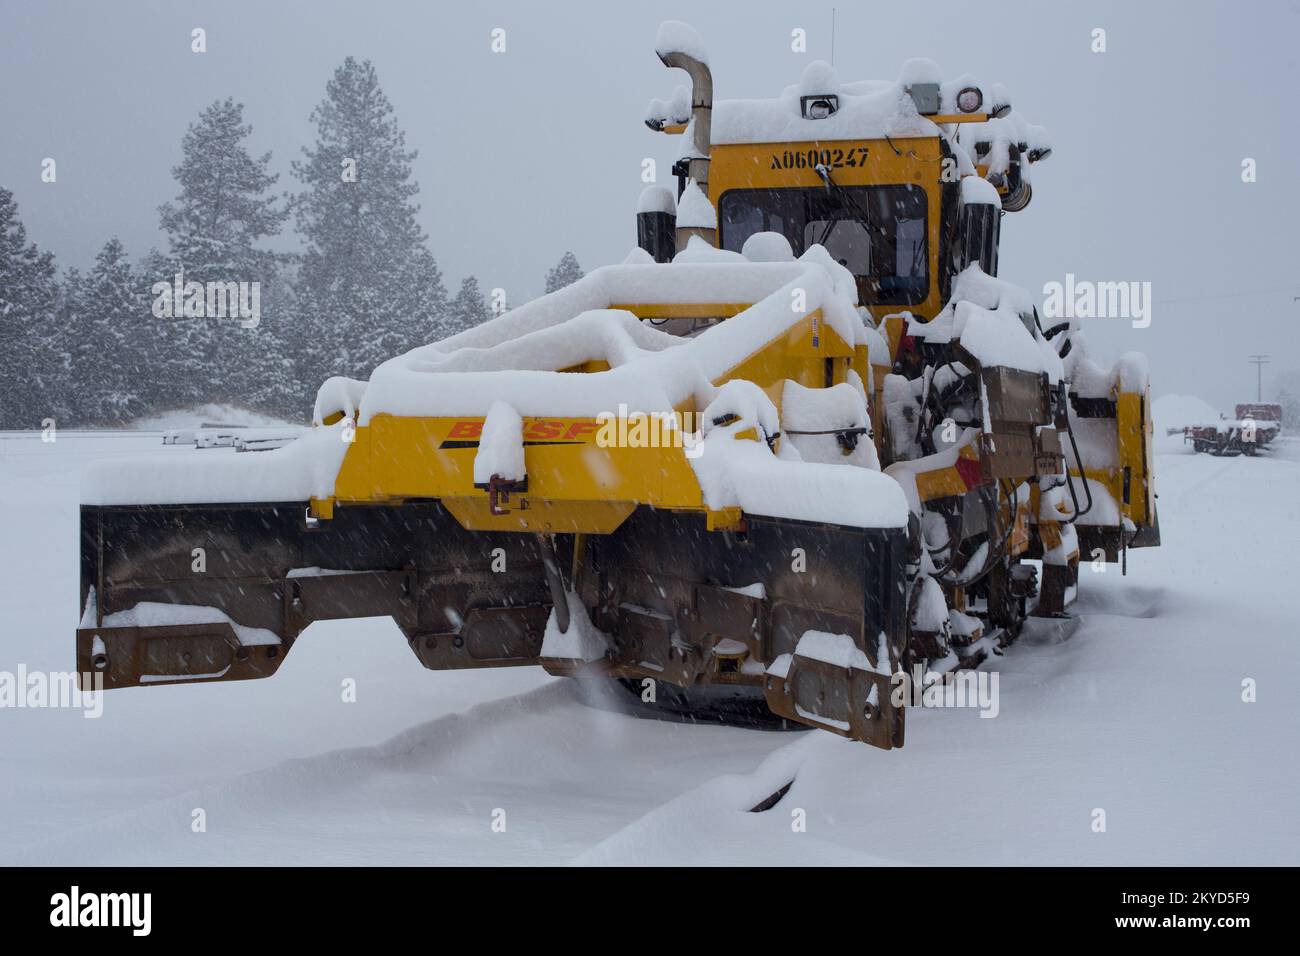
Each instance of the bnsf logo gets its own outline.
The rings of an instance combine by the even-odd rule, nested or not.
[[[523,439],[525,443],[558,442],[585,442],[591,440],[600,425],[594,420],[581,420],[569,422],[540,419],[524,419]],[[462,420],[453,424],[447,435],[447,441],[476,442],[481,436],[483,420]]]

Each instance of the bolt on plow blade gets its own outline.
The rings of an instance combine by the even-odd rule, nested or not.
[[[903,746],[904,710],[891,701],[892,687],[890,675],[877,673],[873,668],[852,666],[836,661],[823,660],[796,652],[789,661],[788,669],[769,670],[765,686],[765,695],[769,708],[778,715],[885,749]]]
[[[391,507],[341,508],[330,522],[308,523],[305,503],[226,506],[83,507],[81,514],[81,625],[77,631],[78,674],[102,674],[104,688],[269,677],[276,671],[298,636],[312,621],[356,617],[392,617],[425,667],[452,668],[536,663],[551,601],[536,540],[530,535],[465,531],[441,505],[431,502]]]
[[[577,579],[577,588],[598,627],[611,637],[614,675],[637,682],[652,680],[689,688],[703,684],[732,685],[749,691],[778,717],[885,748],[902,746],[902,711],[891,702],[890,676],[896,672],[907,634],[904,588],[906,537],[904,529],[871,529],[746,515],[743,531],[705,532],[698,517],[641,508],[613,534],[593,537],[584,549],[589,559]]]
[[[891,703],[890,684],[905,638],[904,580],[906,535],[903,529],[872,529],[748,516],[733,530],[708,531],[702,514],[639,508],[610,533],[548,535],[467,529],[439,501],[337,508],[329,520],[307,521],[305,504],[146,506],[85,506],[82,510],[82,621],[77,633],[78,673],[101,675],[105,689],[156,684],[251,679],[273,675],[302,631],[315,620],[390,616],[424,666],[430,669],[538,665],[555,674],[660,683],[685,690],[725,690],[784,719],[886,748],[902,746],[902,712]]]

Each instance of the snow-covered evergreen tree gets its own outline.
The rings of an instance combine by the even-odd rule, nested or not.
[[[572,251],[566,251],[555,267],[549,270],[546,279],[545,292],[549,294],[570,285],[583,277],[584,273]]]
[[[306,329],[302,376],[314,384],[333,374],[364,378],[380,361],[445,335],[446,289],[416,218],[418,185],[411,178],[416,152],[405,148],[405,138],[371,63],[348,57],[327,83],[325,98],[312,113],[318,140],[292,168],[306,189],[295,200],[296,223],[305,246],[298,290],[299,307]]]
[[[190,125],[182,141],[182,162],[171,171],[182,189],[177,199],[160,207],[161,223],[171,242],[171,251],[188,263],[216,269],[235,270],[246,265],[255,243],[277,233],[289,215],[267,191],[278,181],[278,174],[269,173],[270,152],[254,159],[244,141],[253,129],[243,121],[243,105],[229,98],[213,102],[203,110],[197,122]]]
[[[448,309],[447,334],[454,334],[477,325],[491,318],[491,314],[477,280],[473,275],[464,278],[457,293],[451,302]]]
[[[57,385],[51,405],[53,415],[60,426],[74,426],[84,423],[81,414],[81,407],[85,397],[84,391],[78,387],[74,377],[73,364],[84,340],[79,313],[81,289],[85,277],[75,267],[67,270],[58,281],[54,310],[54,333],[52,341],[53,365],[57,366]]]
[[[40,428],[43,418],[55,417],[66,368],[55,321],[58,292],[53,256],[28,241],[11,191],[0,187],[0,428]]]
[[[150,357],[156,322],[151,313],[151,301],[146,284],[130,262],[123,244],[114,236],[102,247],[91,270],[83,277],[73,277],[69,296],[76,335],[69,354],[70,376],[78,398],[75,407],[77,420],[87,424],[122,424],[148,411],[153,405]]]
[[[189,127],[182,141],[182,160],[172,171],[181,189],[178,198],[160,207],[160,223],[169,240],[167,255],[152,254],[147,261],[148,282],[169,281],[180,271],[185,282],[259,282],[261,319],[259,326],[275,327],[277,339],[289,339],[288,315],[273,308],[280,257],[257,246],[260,242],[278,233],[289,214],[271,190],[279,176],[269,172],[270,152],[253,157],[246,141],[252,130],[243,120],[243,105],[229,98],[211,103]],[[158,320],[159,344],[151,366],[157,377],[161,404],[183,405],[203,401],[247,403],[250,390],[259,386],[259,368],[277,357],[265,354],[269,334],[253,335],[234,318],[175,318]]]
[[[262,302],[263,320],[256,328],[241,331],[253,353],[247,364],[250,383],[243,400],[258,410],[291,421],[308,422],[319,382],[299,379],[297,357],[304,347],[293,288],[295,273],[296,257],[285,256],[280,263],[276,281],[263,290]]]

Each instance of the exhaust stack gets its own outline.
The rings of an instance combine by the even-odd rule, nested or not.
[[[639,247],[647,252],[659,263],[666,263],[671,261],[676,251],[676,205],[672,192],[668,187],[651,185],[642,191],[637,210],[637,242]]]
[[[711,140],[711,121],[713,90],[712,78],[703,42],[694,28],[680,21],[666,21],[660,25],[655,52],[667,67],[684,69],[691,78],[691,119],[688,131],[692,139],[684,148],[682,159],[687,162],[687,181],[693,181],[707,199]],[[678,235],[676,245],[679,250],[684,249],[689,236]],[[716,232],[711,243],[716,245]]]

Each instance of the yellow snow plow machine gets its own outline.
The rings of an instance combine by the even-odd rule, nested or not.
[[[1001,87],[944,79],[933,62],[909,60],[898,81],[843,83],[820,61],[774,99],[715,100],[703,42],[687,25],[664,23],[655,52],[691,82],[650,105],[647,126],[682,138],[675,188],[649,187],[637,206],[638,247],[625,259],[463,333],[389,360],[365,382],[331,378],[319,390],[311,432],[276,451],[202,459],[184,452],[95,463],[83,478],[78,672],[101,675],[106,688],[270,677],[312,621],[389,615],[428,669],[537,665],[554,674],[616,681],[659,708],[703,715],[761,714],[888,748],[902,746],[906,680],[937,681],[1004,651],[1029,614],[1063,615],[1076,590],[1079,558],[1121,560],[1128,548],[1158,544],[1145,362],[1130,354],[1107,370],[1090,361],[1076,326],[1044,328],[1029,294],[997,278],[1001,216],[1029,204],[1031,167],[1051,153],[1044,132],[1015,114]]]

